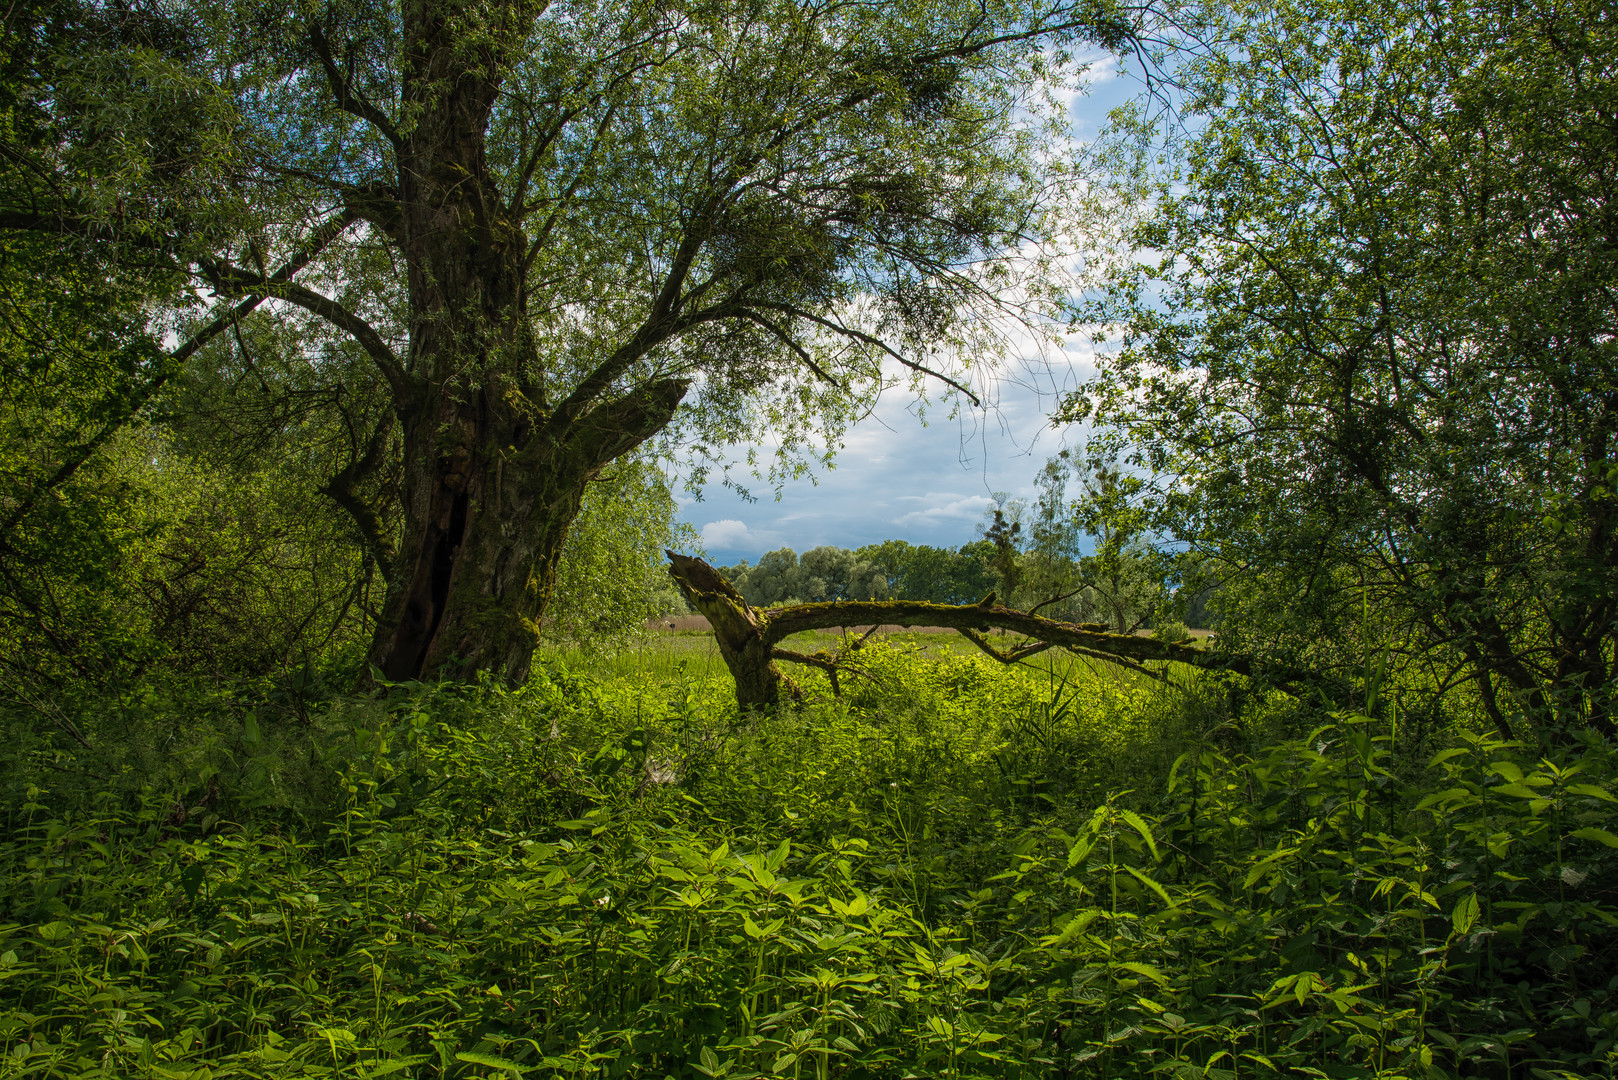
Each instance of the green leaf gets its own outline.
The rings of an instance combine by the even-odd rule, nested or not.
[[[1275,851],[1262,859],[1252,867],[1244,877],[1243,882],[1243,889],[1251,888],[1265,872],[1271,866],[1281,860],[1296,854],[1298,848],[1283,848]]]
[[[1155,859],[1160,860],[1160,856],[1151,832],[1146,822],[1135,812],[1126,808],[1119,811],[1119,817],[1127,823],[1143,838]]]
[[[533,1067],[526,1067],[508,1059],[490,1054],[472,1051],[463,1051],[455,1053],[457,1059],[469,1063],[502,1070],[519,1075],[527,1071],[532,1071]]]
[[[1476,797],[1472,791],[1464,788],[1451,788],[1427,795],[1418,802],[1414,808],[1418,811],[1426,810],[1435,805],[1452,801],[1459,798]]]
[[[1147,875],[1132,867],[1126,865],[1122,868],[1132,876],[1157,894],[1168,908],[1176,906],[1163,886]]]
[[[1299,980],[1305,976],[1297,974],[1290,974],[1276,979],[1271,985],[1265,995],[1268,999],[1263,1006],[1264,1009],[1270,1009],[1283,1004],[1287,991],[1294,988]]]
[[[868,906],[868,898],[862,893],[856,892],[851,900],[845,903],[834,897],[828,897],[828,901],[835,911],[842,917],[857,917],[866,913]]]
[[[1041,939],[1041,947],[1052,948],[1063,946],[1080,934],[1092,923],[1107,914],[1100,909],[1092,908],[1077,913],[1062,926],[1056,935]]]
[[[1455,936],[1463,936],[1468,933],[1476,922],[1479,914],[1479,905],[1475,892],[1469,892],[1459,901],[1452,912],[1452,922]]]
[[[179,883],[189,902],[195,903],[206,879],[206,869],[202,863],[198,862],[189,864],[179,875]]]
[[[1166,984],[1169,980],[1167,975],[1155,966],[1141,962],[1133,961],[1128,961],[1118,965],[1118,967],[1143,976],[1160,985]]]
[[[1618,848],[1618,836],[1604,829],[1596,827],[1585,827],[1572,831],[1569,836],[1576,838],[1598,842],[1609,847]]]

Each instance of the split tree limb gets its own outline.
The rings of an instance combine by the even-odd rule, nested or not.
[[[1057,621],[992,603],[956,606],[915,601],[848,601],[806,604],[767,610],[754,609],[718,571],[702,560],[667,550],[671,575],[685,596],[711,623],[722,657],[736,679],[738,703],[744,707],[775,705],[783,692],[796,697],[796,688],[773,665],[776,658],[808,663],[807,658],[776,648],[783,639],[802,631],[856,625],[953,628],[1000,662],[1013,663],[1054,647],[1119,664],[1161,680],[1163,674],[1144,665],[1153,661],[1174,661],[1208,670],[1231,671],[1251,677],[1259,667],[1252,658],[1204,651],[1193,646],[1110,632],[1103,624],[1076,624]],[[1008,649],[999,649],[984,636],[990,629],[1009,630],[1032,640]]]

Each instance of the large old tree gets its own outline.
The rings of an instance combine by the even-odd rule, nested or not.
[[[829,0],[338,0],[317,4],[136,2],[26,5],[13,9],[10,62],[41,136],[7,146],[11,183],[0,199],[0,242],[56,244],[82,266],[145,274],[152,356],[131,367],[133,384],[34,484],[32,499],[156,395],[179,362],[214,349],[217,368],[245,380],[264,378],[257,351],[298,354],[344,418],[350,446],[323,489],[350,513],[389,585],[371,659],[391,679],[482,671],[523,679],[566,534],[592,478],[660,433],[680,431],[696,446],[775,438],[789,445],[850,415],[896,365],[946,379],[981,341],[985,306],[1005,284],[994,256],[1036,249],[1059,228],[1040,86],[1067,67],[1076,42],[1115,45],[1131,37],[1133,13],[1095,3],[833,2]]]

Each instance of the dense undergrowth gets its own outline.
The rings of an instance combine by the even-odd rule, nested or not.
[[[1237,698],[1211,678],[1168,689],[1078,665],[1061,677],[1003,670],[975,657],[917,658],[879,649],[845,699],[739,718],[721,680],[597,681],[552,667],[521,691],[409,685],[369,698],[304,694],[106,705],[86,749],[20,712],[5,718],[5,833],[0,848],[0,1077],[554,1077],[1576,1077],[1610,1075],[1618,1055],[1618,842],[1610,749],[1593,740],[1549,753],[1467,733],[1394,733],[1384,721]]]

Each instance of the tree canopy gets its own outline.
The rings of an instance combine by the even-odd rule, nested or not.
[[[7,165],[20,181],[0,196],[0,240],[13,245],[48,237],[101,283],[134,266],[142,325],[121,334],[147,355],[148,385],[205,350],[226,395],[292,364],[305,397],[325,400],[333,438],[314,485],[346,513],[387,587],[370,657],[390,678],[484,670],[522,679],[569,527],[593,478],[662,432],[698,449],[771,437],[791,453],[815,430],[832,437],[885,378],[884,362],[963,390],[959,358],[993,349],[994,333],[982,315],[1015,290],[1025,313],[1051,309],[1055,286],[1000,256],[1037,250],[1060,235],[1064,167],[1040,86],[1071,71],[1075,43],[1121,44],[1144,12],[1103,2],[965,4],[942,0],[864,6],[797,0],[644,3],[639,0],[335,2],[309,8],[246,1],[190,5],[72,3],[31,10],[13,55],[19,105],[50,137],[10,137]]]
[[[585,635],[635,623],[674,513],[658,463],[680,455],[700,480],[728,446],[799,455],[830,447],[896,370],[961,394],[1000,344],[994,316],[1074,311],[1056,265],[1080,199],[1105,204],[1075,166],[1059,93],[1080,47],[1136,44],[1172,20],[1179,41],[1161,52],[1183,113],[1162,172],[1153,173],[1155,116],[1122,113],[1114,129],[1115,203],[1144,206],[1130,264],[1074,313],[1125,341],[1058,418],[1101,422],[1085,457],[1049,465],[1032,506],[1001,500],[980,541],[953,552],[892,542],[855,553],[823,548],[737,577],[762,602],[888,595],[972,603],[984,595],[1132,631],[1217,595],[1224,646],[1369,693],[1372,669],[1415,673],[1429,706],[1468,695],[1502,733],[1528,725],[1609,727],[1618,662],[1618,388],[1614,388],[1613,169],[1618,149],[1611,14],[1586,0],[1539,0],[1438,11],[1414,3],[1295,0],[1150,9],[1102,2],[844,4],[805,0],[328,3],[110,4],[80,0],[8,8],[0,45],[0,628],[36,676],[61,679],[165,657],[191,671],[278,667],[340,638],[390,680],[489,673],[520,682],[542,630]]]
[[[1369,671],[1372,656],[1417,672],[1440,695],[1467,687],[1505,733],[1517,717],[1562,728],[1587,722],[1610,732],[1618,630],[1618,280],[1611,254],[1618,203],[1618,100],[1612,88],[1618,29],[1606,5],[1558,0],[1436,8],[1419,4],[1287,0],[1219,6],[1216,27],[1226,44],[1190,55],[1183,70],[1192,135],[1135,239],[1157,257],[1122,275],[1087,316],[1126,327],[1125,346],[1063,414],[1111,425],[1100,452],[1122,454],[1158,482],[1146,498],[1154,531],[1187,542],[1225,582],[1222,631],[1239,647],[1260,649],[1327,672]]]

